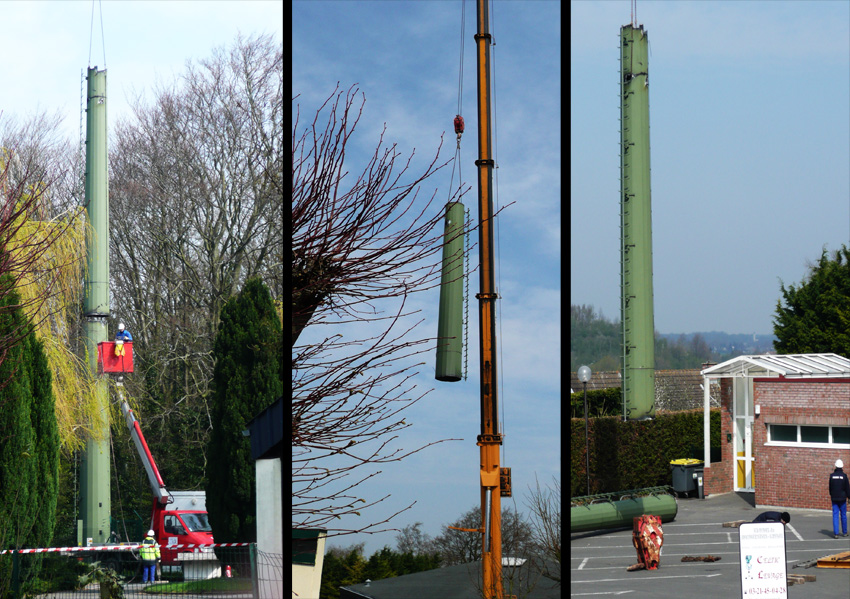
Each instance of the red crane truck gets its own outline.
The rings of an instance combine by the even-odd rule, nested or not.
[[[128,404],[125,400],[121,406],[129,430],[146,471],[154,497],[150,528],[154,531],[157,542],[160,546],[162,565],[177,565],[178,552],[213,552],[213,547],[189,548],[185,545],[208,545],[214,542],[205,505],[205,492],[199,491],[169,492],[165,486],[138,422]],[[175,545],[184,545],[178,549],[168,549]]]

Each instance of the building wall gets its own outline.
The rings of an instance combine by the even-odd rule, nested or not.
[[[259,459],[255,461],[256,483],[257,492],[256,499],[257,529],[258,569],[259,574],[258,581],[260,596],[272,599],[281,595],[283,575],[282,569],[283,543],[283,534],[282,513],[283,512],[281,458]],[[321,572],[321,563],[318,570]]]
[[[716,494],[729,492],[733,490],[733,444],[727,441],[727,435],[732,434],[732,379],[724,378],[720,380],[721,428],[721,462],[712,463],[710,467],[704,470],[704,494]]]
[[[314,565],[292,564],[292,597],[300,599],[318,599],[320,592],[325,546],[326,536],[323,531],[317,539],[316,561]]]
[[[828,492],[828,475],[833,471],[835,460],[839,458],[850,464],[850,450],[767,446],[767,424],[828,425],[850,426],[850,381],[820,382],[768,379],[755,379],[754,384],[754,404],[760,406],[761,414],[755,416],[753,435],[753,452],[756,457],[755,503],[759,505],[822,509],[830,509],[831,503]]]

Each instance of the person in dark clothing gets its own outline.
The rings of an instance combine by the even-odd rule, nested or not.
[[[847,536],[848,532],[847,523],[847,501],[850,496],[850,482],[847,475],[843,471],[843,461],[839,458],[835,463],[835,471],[830,475],[829,484],[829,492],[832,502],[833,522],[834,538],[837,539],[839,532],[839,514],[841,521],[843,536]]]
[[[757,516],[752,522],[758,523],[759,522],[781,522],[784,524],[790,523],[790,515],[788,512],[784,512],[768,511],[769,512],[764,512]]]

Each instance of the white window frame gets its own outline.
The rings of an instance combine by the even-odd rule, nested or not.
[[[803,424],[781,423],[767,423],[767,430],[768,440],[763,446],[791,447],[825,449],[846,449],[850,448],[850,443],[835,443],[833,440],[833,428],[850,428],[842,425],[823,425]],[[801,426],[809,427],[828,428],[828,443],[821,443],[801,442]],[[797,433],[797,442],[783,441],[774,441],[770,440],[771,434],[771,426],[795,426]]]

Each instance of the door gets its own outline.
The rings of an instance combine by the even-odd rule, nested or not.
[[[751,378],[742,377],[733,379],[734,431],[735,466],[734,473],[734,491],[754,492],[754,460],[752,452],[753,425],[754,421],[753,408],[753,384]]]

